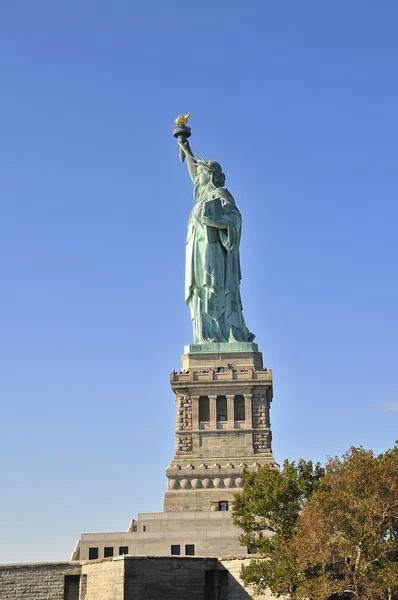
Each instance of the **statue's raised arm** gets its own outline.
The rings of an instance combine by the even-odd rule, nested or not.
[[[189,145],[188,139],[191,135],[191,129],[187,125],[191,112],[186,115],[180,115],[175,119],[176,126],[173,131],[173,134],[177,139],[180,151],[180,159],[182,163],[186,157],[189,174],[192,180],[195,184],[197,173],[197,161]]]
[[[233,197],[228,190],[224,188],[225,176],[219,163],[196,157],[193,153],[187,139],[191,134],[191,129],[187,126],[189,115],[180,116],[176,119],[176,127],[172,134],[177,138],[182,162],[186,159],[189,172],[194,185],[194,198],[196,202],[189,219],[186,247],[186,267],[185,300],[190,308],[195,344],[252,342],[255,336],[247,328],[243,317],[240,290],[241,277],[239,251],[242,219]]]
[[[180,150],[180,154],[183,155],[186,160],[189,173],[191,178],[194,184],[196,182],[197,174],[197,160],[194,155],[192,151],[189,143],[187,139],[182,137],[178,139],[178,143]]]

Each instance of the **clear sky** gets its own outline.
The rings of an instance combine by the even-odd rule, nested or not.
[[[189,312],[183,301],[186,223],[193,203],[192,186],[171,134],[176,115],[191,111],[192,150],[222,163],[229,187],[243,215],[242,290],[245,317],[274,376],[272,416],[275,458],[322,460],[359,444],[381,453],[398,439],[397,339],[398,105],[398,4],[392,0],[374,1],[265,0],[184,2],[175,0],[69,0],[2,0],[0,8],[0,53],[1,59],[0,380],[1,414],[0,562],[68,559],[81,532],[123,531],[138,512],[161,511],[166,482],[164,472],[174,453],[175,406],[168,373],[180,367],[180,354],[192,338]]]

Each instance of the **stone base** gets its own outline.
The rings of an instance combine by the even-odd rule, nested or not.
[[[114,547],[114,555],[119,551],[119,547],[126,547],[129,555],[171,556],[171,545],[179,545],[184,553],[185,544],[191,544],[195,546],[195,556],[205,556],[240,555],[246,552],[246,548],[241,546],[239,538],[243,532],[232,524],[231,511],[218,511],[218,502],[215,502],[213,507],[206,511],[184,511],[160,513],[139,513],[137,520],[132,520],[128,531],[120,532],[83,533],[72,556],[72,560],[89,560],[89,547],[97,547],[99,551],[99,558],[104,558],[104,547]]]
[[[115,556],[111,558],[101,558],[97,560],[69,562],[31,563],[7,565],[0,565],[0,596],[2,600],[58,600],[62,598],[70,600],[139,600],[202,600],[206,598],[216,598],[220,600],[275,600],[269,593],[259,596],[249,587],[245,587],[240,577],[241,565],[248,565],[252,557],[244,554],[246,549],[242,549],[241,555],[232,557],[228,551],[229,547],[226,542],[224,554],[220,559],[220,553],[213,553],[211,557],[184,556],[185,545],[180,545],[181,556],[170,556],[170,547],[167,545],[167,554],[160,556]],[[116,541],[116,552],[120,542]]]
[[[211,369],[218,372],[222,369],[224,370],[233,369],[241,372],[245,369],[263,370],[263,363],[261,351],[259,352],[256,344],[208,344],[206,345],[192,345],[183,347],[185,352],[182,356],[182,370],[186,370]],[[244,350],[242,346],[248,346]],[[241,347],[238,350],[237,346]],[[225,348],[220,347],[225,346]]]
[[[174,371],[170,374],[171,387],[176,397],[176,453],[166,472],[168,483],[164,507],[165,512],[187,512],[208,511],[214,503],[225,501],[231,502],[242,486],[242,469],[255,470],[264,465],[278,466],[272,454],[272,438],[269,413],[272,396],[272,371],[263,368],[262,354],[254,343],[236,344],[213,344],[191,345],[184,348],[191,350],[182,356],[183,367],[180,372]]]
[[[196,353],[200,352],[211,353],[226,353],[228,354],[232,352],[258,352],[258,346],[256,343],[246,342],[237,342],[231,343],[227,342],[223,343],[217,343],[207,342],[209,343],[198,344],[194,344],[188,345],[184,347],[184,353]]]

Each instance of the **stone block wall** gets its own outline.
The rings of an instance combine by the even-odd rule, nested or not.
[[[0,565],[0,600],[242,600],[274,600],[271,595],[255,596],[252,590],[244,588],[240,575],[241,564],[249,564],[250,557],[235,558],[187,557],[122,556],[116,558],[70,563],[42,563],[18,565]]]
[[[65,576],[76,575],[80,575],[80,565],[77,563],[34,563],[30,564],[10,565],[0,565],[0,600],[64,600]],[[70,591],[68,600],[81,600],[73,592],[73,586],[70,586]]]
[[[177,435],[176,438],[176,450],[178,454],[180,452],[186,454],[184,453],[191,452],[192,450],[192,436],[190,435],[181,436],[183,435]]]
[[[266,397],[266,392],[264,391],[261,395],[257,395],[253,397],[252,402],[252,420],[254,428],[265,428],[269,427],[269,403]]]
[[[122,556],[114,559],[106,559],[82,563],[82,575],[86,576],[85,583],[86,587],[85,594],[81,594],[80,600],[124,600],[124,561]]]
[[[212,504],[219,500],[230,500],[236,490],[242,487],[241,472],[245,462],[250,470],[275,461],[272,455],[269,412],[272,399],[272,372],[263,368],[261,353],[255,350],[246,351],[236,348],[234,352],[206,351],[193,350],[183,357],[183,371],[171,373],[170,382],[176,398],[176,452],[166,472],[168,480],[168,490],[165,495],[164,512],[209,510]],[[195,493],[198,489],[201,493],[200,497]],[[209,471],[219,469],[219,473]]]
[[[260,434],[254,434],[253,437],[253,445],[254,453],[270,452],[270,435],[267,433],[264,433]]]
[[[177,407],[176,405],[177,424],[177,430],[192,430],[192,399],[187,395],[182,396],[177,396],[176,401]]]
[[[205,570],[217,570],[217,559],[203,559],[184,557],[127,557],[125,561],[125,593],[124,600],[204,600],[204,596]]]
[[[238,558],[234,557],[228,558],[220,558],[218,563],[228,571],[228,600],[276,600],[270,592],[263,595],[255,595],[252,588],[245,588],[243,583],[240,577],[240,573],[242,565],[247,566],[250,562],[251,558],[247,557]]]

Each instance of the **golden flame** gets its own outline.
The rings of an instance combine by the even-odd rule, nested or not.
[[[191,114],[190,112],[184,116],[183,115],[179,115],[175,120],[176,125],[179,126],[186,126],[189,118]]]

